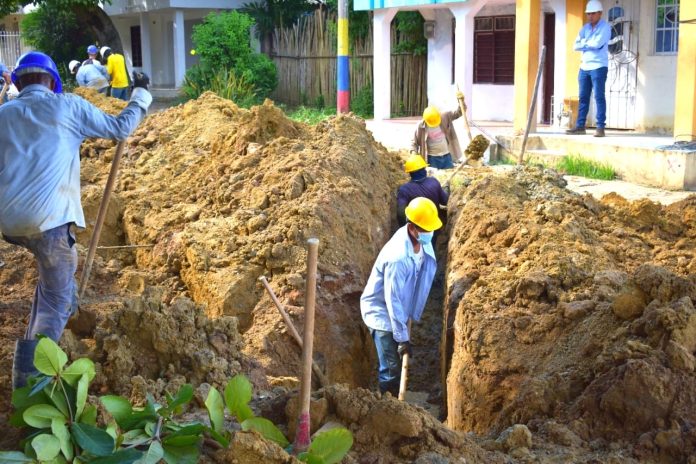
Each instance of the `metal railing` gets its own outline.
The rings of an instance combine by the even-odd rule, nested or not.
[[[6,32],[0,31],[0,63],[3,63],[11,69],[22,54],[30,49],[23,43],[19,32]]]

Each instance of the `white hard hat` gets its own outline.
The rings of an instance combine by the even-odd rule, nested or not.
[[[585,13],[601,12],[603,11],[603,7],[601,1],[597,0],[589,0],[587,4],[585,9]]]
[[[104,47],[101,47],[100,52],[101,56],[104,57],[104,55],[107,51],[111,50],[110,47],[106,46],[102,46]]]
[[[75,72],[76,67],[80,65],[80,62],[76,60],[71,60],[68,66],[70,72],[74,74],[76,71]]]

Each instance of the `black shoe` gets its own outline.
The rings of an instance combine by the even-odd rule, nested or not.
[[[585,135],[586,133],[586,131],[584,127],[575,127],[577,128],[566,130],[566,132],[564,132],[568,135]]]
[[[603,128],[598,128],[595,130],[594,137],[605,137],[605,129]]]

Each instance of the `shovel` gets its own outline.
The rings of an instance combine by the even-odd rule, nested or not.
[[[401,374],[399,391],[398,396],[398,400],[405,401],[405,397],[407,388],[408,378],[408,373],[410,357],[409,353],[404,353],[402,360],[402,367]],[[409,338],[410,340],[411,327],[411,323],[410,319],[408,325]]]
[[[125,144],[125,140],[118,142],[107,181],[90,242],[89,248],[82,272],[78,292],[78,299],[81,303],[88,283],[101,231],[106,215],[111,194],[112,194],[118,171],[120,160],[123,154]],[[90,311],[79,308],[76,313],[69,322],[69,327],[77,333],[83,334],[91,332],[96,322],[96,316]]]

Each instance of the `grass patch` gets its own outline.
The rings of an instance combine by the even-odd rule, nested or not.
[[[592,161],[575,154],[571,154],[562,158],[556,166],[556,169],[565,174],[580,176],[588,178],[603,180],[612,180],[616,178],[616,172],[609,164]]]
[[[516,160],[511,159],[513,158],[505,157],[501,157],[501,158],[491,161],[489,164],[493,166],[498,165],[515,165],[517,164]]]
[[[284,108],[287,117],[293,120],[314,125],[332,116],[336,116],[336,108],[320,108],[304,106],[300,106],[291,109],[287,108]]]

